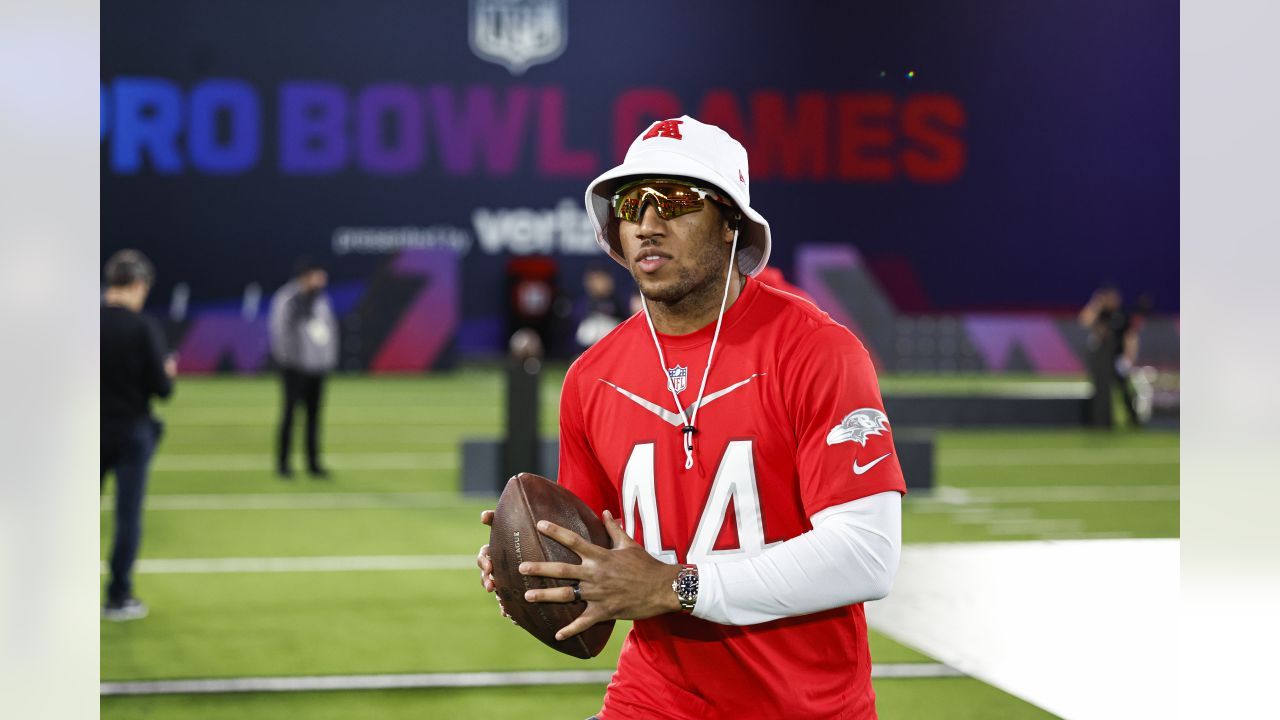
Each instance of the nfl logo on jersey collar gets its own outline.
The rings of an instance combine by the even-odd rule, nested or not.
[[[669,379],[669,389],[674,393],[678,394],[682,392],[686,389],[688,371],[687,367],[677,366],[672,368],[668,368],[667,372]]]

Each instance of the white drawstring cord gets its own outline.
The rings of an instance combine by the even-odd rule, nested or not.
[[[650,315],[646,298],[641,294],[644,312],[658,355],[662,372],[667,379],[666,384],[676,404],[676,408],[685,424],[682,430],[685,439],[684,446],[686,457],[685,470],[693,469],[693,436],[696,431],[695,423],[704,393],[724,314],[736,256],[736,249],[739,231],[735,228],[724,292],[708,357],[697,399],[693,406],[693,416],[687,415],[680,402],[666,367],[664,354]]]

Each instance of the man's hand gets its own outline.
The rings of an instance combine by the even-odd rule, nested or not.
[[[489,553],[489,545],[485,544],[480,549],[477,558],[477,565],[481,572],[481,581],[482,585],[487,592],[495,592],[495,585],[492,576],[492,565]],[[481,512],[480,518],[482,523],[487,526],[491,526],[494,518],[494,510],[486,510]]]
[[[599,547],[572,531],[546,521],[538,522],[538,531],[576,552],[582,559],[582,564],[523,562],[519,569],[522,574],[543,577],[577,579],[581,598],[587,602],[587,609],[575,620],[557,633],[556,640],[562,640],[577,635],[599,622],[617,619],[642,619],[680,610],[679,602],[671,587],[680,567],[658,561],[627,535],[607,510],[603,519],[614,546],[612,550]],[[532,602],[574,602],[573,587],[526,591],[525,600]]]
[[[489,552],[489,545],[485,544],[480,549],[477,556],[477,565],[480,570],[480,577],[482,585],[487,592],[494,592],[496,588],[492,575],[492,564]],[[487,526],[492,526],[494,515],[494,510],[486,510],[481,512],[481,523]],[[498,601],[501,613],[504,617],[511,618],[502,605],[500,597],[494,596]]]

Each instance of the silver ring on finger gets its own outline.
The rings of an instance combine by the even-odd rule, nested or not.
[[[580,585],[575,583],[572,587],[573,594],[573,598],[575,602],[582,602],[581,590]]]

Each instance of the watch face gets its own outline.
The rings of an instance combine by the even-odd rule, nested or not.
[[[696,570],[688,569],[683,571],[677,576],[676,583],[677,596],[683,605],[690,605],[696,601],[698,593],[698,577]]]

